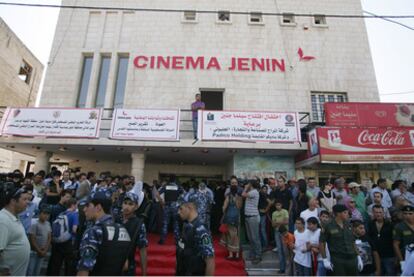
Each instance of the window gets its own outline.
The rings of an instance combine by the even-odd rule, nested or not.
[[[30,82],[33,69],[28,63],[23,60],[18,73],[19,78],[27,84],[31,83]]]
[[[295,17],[293,13],[283,13],[281,20],[281,25],[292,26],[296,26]]]
[[[105,99],[107,87],[111,58],[111,57],[107,56],[103,56],[101,60],[101,64],[99,76],[97,92],[96,96],[95,107],[99,108],[103,108],[105,105]]]
[[[263,24],[263,16],[261,12],[251,12],[250,15],[249,19],[249,23],[254,24]]]
[[[183,21],[194,22],[195,22],[197,18],[197,14],[196,11],[184,11],[184,16]]]
[[[218,11],[218,22],[223,23],[229,23],[231,22],[230,17],[230,11]]]
[[[314,25],[325,26],[327,25],[326,20],[326,19],[325,15],[314,15]]]
[[[127,56],[119,56],[118,61],[118,67],[117,71],[116,84],[114,97],[113,106],[115,108],[122,108],[123,106],[124,99],[125,95],[125,91],[127,76],[129,57]]]
[[[79,94],[77,103],[77,107],[82,108],[84,108],[86,105],[87,96],[91,74],[92,69],[93,57],[91,56],[87,56],[85,57],[84,57],[82,73],[79,91]]]
[[[224,89],[200,89],[201,98],[202,100],[205,104],[205,109],[208,110],[223,110],[223,97]]]
[[[312,118],[314,122],[323,122],[324,120],[324,103],[327,102],[347,102],[347,97],[346,93],[330,93],[316,92],[312,92],[311,95],[312,114]]]

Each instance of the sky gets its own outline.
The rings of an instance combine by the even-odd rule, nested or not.
[[[380,96],[382,102],[414,102],[414,31],[379,19],[365,19],[377,80]],[[56,25],[59,13],[58,9],[52,8],[18,7],[6,6],[0,5],[0,16],[26,45],[39,59],[45,65],[47,65],[52,44]],[[414,15],[414,0],[360,0],[364,10],[378,15]],[[60,0],[0,0],[0,2],[37,3],[46,4],[61,4]],[[414,19],[398,19],[398,21],[414,28]]]

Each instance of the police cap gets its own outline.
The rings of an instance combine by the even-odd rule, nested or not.
[[[404,212],[414,212],[414,206],[410,205],[405,205],[407,206],[404,206],[401,210]]]
[[[339,204],[337,204],[333,206],[333,212],[336,213],[340,213],[346,211],[347,211],[347,209],[345,205]]]

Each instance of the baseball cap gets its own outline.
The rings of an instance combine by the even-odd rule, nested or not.
[[[136,204],[140,203],[139,202],[139,196],[136,194],[132,192],[127,192],[124,198],[124,200],[130,200]]]
[[[360,187],[361,185],[355,182],[352,182],[347,186],[351,189],[356,187]]]

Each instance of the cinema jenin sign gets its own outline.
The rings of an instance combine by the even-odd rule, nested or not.
[[[252,71],[275,72],[285,72],[285,63],[284,59],[268,58],[249,58],[233,57],[227,61],[223,61],[216,57],[192,56],[145,56],[141,55],[134,58],[134,66],[138,69],[157,69],[180,70],[214,70],[219,71],[223,70],[234,71]]]

